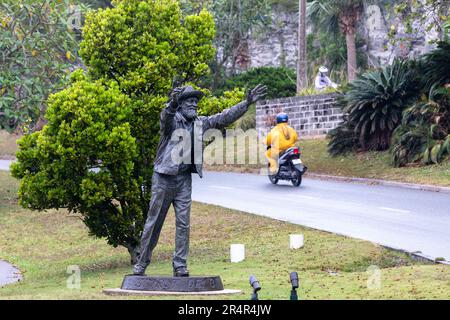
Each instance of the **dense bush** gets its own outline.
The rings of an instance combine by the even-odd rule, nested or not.
[[[418,80],[415,68],[410,67],[412,63],[401,60],[395,60],[392,65],[366,73],[350,84],[348,90],[343,97],[344,109],[344,113],[348,114],[348,120],[337,130],[344,130],[342,134],[334,134],[330,143],[331,147],[332,153],[337,153],[341,150],[347,150],[348,140],[347,140],[349,129],[354,127],[353,132],[358,139],[358,143],[362,150],[385,150],[389,148],[392,134],[401,122],[403,110],[409,105],[416,100],[419,92],[418,87]]]
[[[212,42],[215,33],[213,19],[208,12],[202,11],[197,15],[183,16],[176,0],[121,0],[114,8],[93,12],[87,16],[80,53],[88,68],[87,76],[80,70],[72,74],[72,84],[64,90],[52,96],[49,101],[48,124],[41,132],[25,136],[20,142],[20,150],[12,170],[14,176],[21,179],[20,200],[25,207],[37,210],[53,208],[65,208],[80,214],[93,235],[106,238],[111,245],[127,247],[133,261],[136,257],[140,235],[147,212],[151,191],[152,166],[159,138],[159,114],[174,83],[181,85],[187,83],[194,84],[208,72],[208,63],[214,54]],[[203,114],[218,111],[235,103],[243,96],[242,90],[225,94],[224,98],[208,97],[203,99],[199,107]]]
[[[227,80],[225,85],[217,89],[215,93],[220,94],[227,90],[229,90],[238,87],[242,88],[246,87],[250,88],[260,84],[265,84],[268,88],[268,93],[265,99],[270,99],[294,96],[296,95],[296,73],[294,70],[286,68],[264,67],[258,67],[237,75]]]
[[[395,166],[402,166],[408,163],[420,161],[425,164],[438,163],[447,158],[450,154],[450,88],[441,88],[432,87],[428,96],[424,96],[415,104],[404,112],[402,125],[394,132],[392,155],[392,159]]]
[[[336,93],[340,93],[341,91],[341,89],[339,88],[327,87],[323,89],[317,89],[314,87],[309,87],[311,88],[306,88],[301,90],[297,95],[300,96],[307,96],[325,94]]]
[[[437,163],[445,160],[450,153],[450,90],[448,86],[450,82],[450,43],[446,42],[440,42],[437,48],[421,58],[418,68],[421,73],[422,81],[421,81],[424,93],[419,101],[409,108],[404,111],[402,125],[395,131],[391,150],[393,163],[396,167],[420,161],[424,164]]]
[[[272,99],[292,96],[296,96],[296,74],[294,70],[286,68],[264,67],[258,67],[237,75],[229,79],[219,88],[215,92],[216,95],[222,95],[226,90],[230,90],[234,88],[249,88],[254,87],[259,84],[263,84],[268,86],[268,93],[265,99]],[[233,125],[234,128],[245,130],[256,128],[256,109],[253,105],[244,116],[235,123]]]
[[[327,136],[330,140],[328,147],[328,151],[330,155],[335,156],[351,152],[356,151],[361,148],[358,137],[355,133],[355,129],[354,125],[346,121],[345,122],[329,132]]]

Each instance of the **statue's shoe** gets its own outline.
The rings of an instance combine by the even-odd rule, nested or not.
[[[145,268],[142,267],[138,265],[135,265],[133,268],[133,275],[138,276],[144,276],[145,274]]]
[[[174,277],[189,277],[189,272],[187,268],[185,267],[182,267],[175,269],[173,273]]]

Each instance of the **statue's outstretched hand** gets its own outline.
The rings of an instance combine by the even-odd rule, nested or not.
[[[169,105],[171,109],[176,110],[178,107],[178,96],[183,92],[183,88],[179,87],[173,89],[169,96]]]
[[[253,89],[248,92],[247,97],[247,101],[249,105],[255,103],[263,98],[267,95],[267,86],[260,84]]]

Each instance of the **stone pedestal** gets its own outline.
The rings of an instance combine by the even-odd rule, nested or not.
[[[177,277],[155,276],[139,276],[129,275],[124,278],[121,289],[110,289],[104,290],[104,293],[110,295],[145,295],[149,296],[160,295],[220,295],[241,293],[241,290],[225,290],[220,277],[216,276],[190,277]]]
[[[224,289],[222,282],[219,276],[191,277],[176,277],[154,276],[137,276],[129,275],[124,278],[121,288],[123,290],[149,291],[180,292],[196,292],[215,291],[219,291]]]

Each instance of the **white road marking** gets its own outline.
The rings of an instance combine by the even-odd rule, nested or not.
[[[319,197],[309,196],[299,195],[294,197],[295,198],[299,198],[311,200],[320,200],[320,198]]]
[[[219,186],[210,186],[210,188],[220,189],[229,190],[233,190],[235,189],[231,187]]]
[[[379,209],[393,212],[402,213],[411,213],[410,211],[406,210],[392,208],[386,207],[379,207]]]

